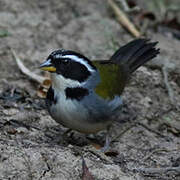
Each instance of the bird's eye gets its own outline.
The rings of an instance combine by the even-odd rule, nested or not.
[[[68,65],[69,64],[69,60],[68,59],[65,59],[61,60],[61,63],[65,65]]]

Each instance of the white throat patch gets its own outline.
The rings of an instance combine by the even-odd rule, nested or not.
[[[78,87],[83,85],[83,83],[81,83],[75,80],[70,80],[72,79],[65,78],[61,75],[60,74],[58,75],[54,73],[51,73],[52,85],[52,87],[61,91],[63,91],[68,87]]]

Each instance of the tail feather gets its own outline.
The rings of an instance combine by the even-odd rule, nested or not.
[[[144,45],[144,47],[143,48],[138,50],[129,61],[128,63],[129,65],[129,69],[131,73],[133,72],[142,65],[144,64],[153,58],[159,53],[159,49],[155,49],[154,47],[156,46],[157,42],[153,42],[155,43],[151,43]]]
[[[134,64],[133,62],[129,68],[131,74],[132,73],[141,66],[147,62],[151,60],[157,56],[158,55],[153,53],[157,50],[154,48],[150,50],[145,53],[139,57],[138,56],[138,61],[134,61]]]
[[[148,39],[138,39],[133,41],[122,47],[114,53],[114,54],[110,59],[111,61],[124,67],[124,69],[130,73],[134,72],[134,71],[142,65],[150,60],[155,57],[159,54],[159,49],[156,49],[155,46],[156,46],[158,42],[156,42],[150,43]]]
[[[111,58],[111,60],[115,61],[120,59],[124,59],[125,58],[129,60],[129,59],[132,55],[133,54],[140,48],[144,46],[144,44],[149,40],[145,39],[136,39],[138,40],[134,40],[125,45],[121,47],[115,52]],[[130,52],[132,53],[127,53]],[[137,45],[138,43],[138,47]]]

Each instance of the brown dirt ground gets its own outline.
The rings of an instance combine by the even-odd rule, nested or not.
[[[53,50],[60,48],[65,48],[75,50],[87,55],[90,59],[107,58],[114,52],[114,49],[128,42],[132,37],[111,17],[111,13],[107,5],[107,1],[88,0],[68,1],[62,0],[42,1],[4,0],[0,0],[0,30],[4,29],[8,30],[8,36],[4,37],[0,37],[0,179],[19,179],[70,179],[74,180],[81,179],[82,171],[82,161],[81,157],[83,156],[90,171],[95,179],[114,180],[118,179],[139,180],[154,179],[163,180],[180,179],[180,157],[180,111],[178,110],[180,106],[180,60],[180,42],[168,34],[156,33],[150,30],[147,33],[150,38],[154,40],[158,40],[161,53],[154,61],[145,66],[140,68],[133,76],[129,85],[125,90],[123,97],[126,105],[123,113],[120,118],[121,122],[117,122],[113,127],[116,134],[129,127],[116,141],[111,144],[113,150],[118,152],[116,155],[111,152],[109,156],[98,153],[84,136],[74,131],[74,137],[61,138],[66,129],[55,123],[50,117],[44,107],[44,101],[37,97],[36,93],[39,85],[31,80],[20,72],[10,52],[9,47],[14,48],[18,55],[23,61],[28,68],[37,73],[41,73],[37,67],[49,54]],[[174,93],[174,104],[171,105],[162,70],[165,65],[168,69],[169,75],[168,81]],[[176,171],[162,171],[161,173],[149,172],[150,168],[168,168],[179,169]],[[103,140],[103,132],[98,135],[98,139]],[[14,94],[13,98],[10,94]]]

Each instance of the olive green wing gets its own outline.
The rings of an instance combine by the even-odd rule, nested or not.
[[[95,89],[97,94],[98,94],[102,97],[107,99],[111,99],[116,95],[121,95],[129,77],[131,73],[132,73],[142,65],[149,61],[158,55],[160,50],[155,48],[158,42],[152,42],[152,43],[147,39],[137,39],[130,42],[124,46],[119,48],[112,56],[109,61],[93,61],[93,63],[97,68],[98,69],[100,74],[101,80],[100,84],[97,85],[96,89]]]
[[[120,66],[111,62],[112,61],[93,61],[93,63],[97,68],[99,70],[101,81],[97,86],[95,90],[96,93],[103,98],[108,99],[113,99],[115,95],[121,95],[125,85],[127,79],[125,75],[127,74],[125,73],[123,73],[123,68]]]

